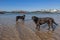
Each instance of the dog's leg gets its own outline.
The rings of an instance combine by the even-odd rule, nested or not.
[[[37,31],[40,31],[40,24],[38,20],[37,22],[37,27],[35,27],[39,30]]]
[[[36,29],[38,29],[39,32],[40,30],[40,25],[38,25],[37,24]]]
[[[54,30],[53,23],[54,22],[50,21],[50,25],[52,29],[53,32]]]
[[[16,18],[16,22],[17,22],[19,18],[17,16]]]
[[[40,30],[40,25],[38,24],[36,24],[36,30],[37,28],[39,32]]]
[[[36,23],[36,29],[38,29],[38,25]]]
[[[18,19],[16,17],[16,24],[18,24]]]
[[[52,31],[54,31],[53,22],[51,25],[52,29]]]
[[[37,28],[39,32],[40,30],[40,24],[38,23],[36,27],[36,30]]]
[[[48,30],[50,30],[50,24],[48,22],[48,28],[49,26]]]
[[[38,31],[40,31],[40,24],[38,27]]]
[[[18,21],[17,17],[16,19],[16,23]]]
[[[52,31],[54,31],[54,27],[52,25]]]

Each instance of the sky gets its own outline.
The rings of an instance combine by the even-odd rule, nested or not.
[[[32,11],[44,9],[60,9],[60,0],[0,0],[0,10],[8,11],[19,10]]]

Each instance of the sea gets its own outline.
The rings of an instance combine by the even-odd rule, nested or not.
[[[0,14],[0,23],[4,21],[6,24],[7,21],[11,20],[10,21],[14,20],[12,21],[16,21],[16,16],[20,16],[25,15],[25,21],[30,20],[32,20],[32,16],[36,16],[40,18],[49,17],[53,18],[56,22],[57,21],[58,24],[60,20],[60,13],[25,13],[27,14],[19,13],[6,13],[4,14]],[[6,21],[6,22],[5,22],[5,21]]]

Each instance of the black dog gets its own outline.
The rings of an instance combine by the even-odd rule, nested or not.
[[[49,27],[48,29],[49,31],[51,26],[53,31],[54,31],[53,24],[54,23],[55,25],[59,25],[55,23],[54,19],[49,17],[43,18],[39,18],[35,16],[32,16],[32,18],[36,25],[36,30],[38,28],[39,31],[40,29],[40,25],[47,23]]]
[[[22,19],[24,22],[25,16],[25,15],[21,16],[16,16],[16,21],[18,21],[18,19]]]

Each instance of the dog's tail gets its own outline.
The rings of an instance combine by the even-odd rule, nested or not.
[[[54,23],[55,25],[59,25],[55,22]]]

